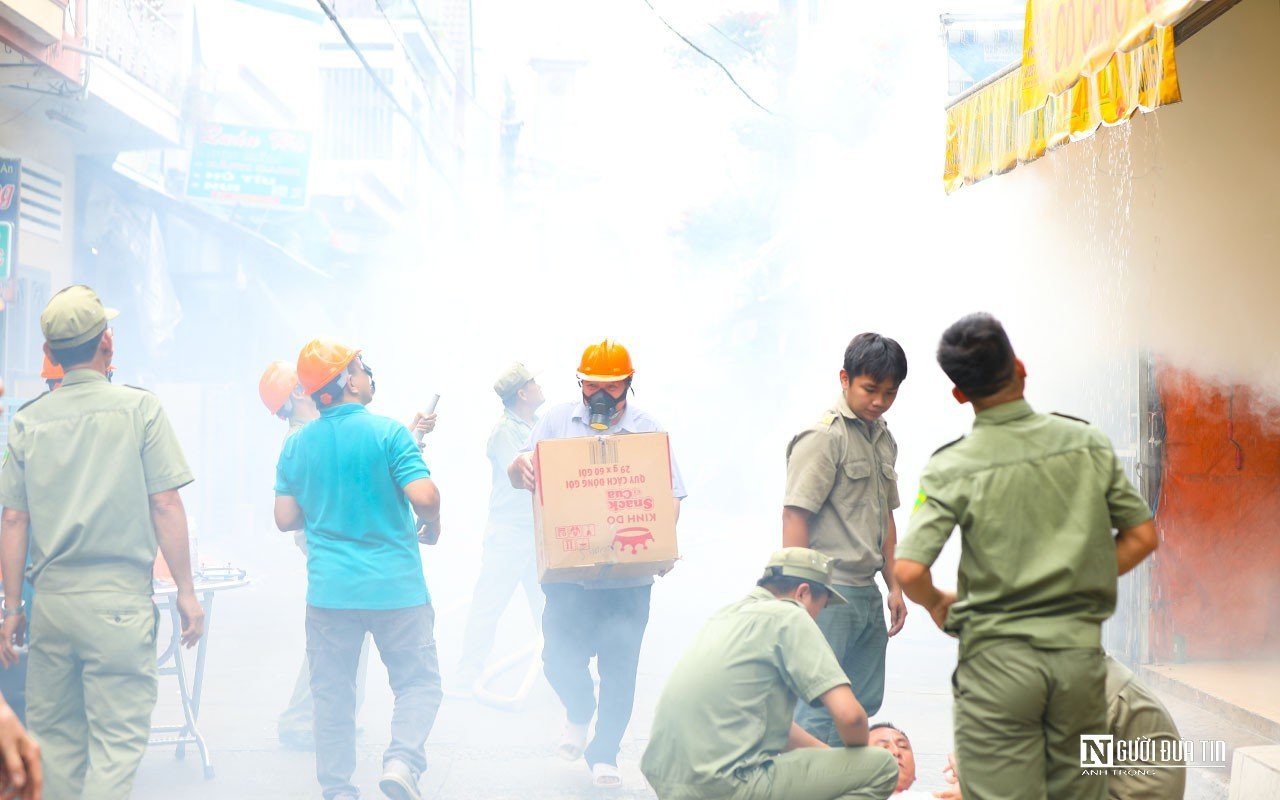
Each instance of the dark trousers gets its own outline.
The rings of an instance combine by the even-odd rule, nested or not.
[[[443,698],[434,633],[434,610],[430,604],[401,609],[387,610],[322,609],[308,605],[306,619],[307,647],[313,701],[317,776],[326,799],[345,793],[359,794],[350,780],[356,766],[355,725],[358,662],[365,633],[371,634],[384,664],[395,699],[391,727],[391,742],[382,760],[401,759],[418,774],[426,769],[425,744]]]
[[[543,620],[544,644],[543,658],[546,677],[565,707],[570,722],[583,725],[589,723],[598,707],[589,667],[590,659],[595,655],[600,679],[600,693],[595,733],[584,754],[588,764],[604,763],[616,765],[621,740],[632,714],[640,649],[649,615],[651,586],[613,589],[588,589],[575,584],[543,584],[546,601]]]

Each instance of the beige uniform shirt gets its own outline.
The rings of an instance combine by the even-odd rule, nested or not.
[[[150,514],[149,496],[189,484],[194,479],[158,398],[146,390],[110,384],[103,374],[88,370],[72,370],[58,390],[41,396],[18,411],[11,422],[6,460],[0,475],[0,505],[30,514],[29,579],[37,593],[118,592],[150,596],[157,544]]]
[[[710,618],[671,673],[656,708],[650,742],[642,758],[640,769],[663,800],[720,798],[730,795],[743,783],[743,772],[769,762],[786,748],[797,698],[811,705],[831,689],[849,682],[817,624],[796,601],[779,599],[759,586],[742,600],[723,609]]]
[[[787,477],[784,504],[812,512],[809,524],[809,546],[833,559],[833,580],[838,585],[859,586],[874,585],[874,575],[884,567],[883,546],[892,510],[900,506],[896,468],[898,448],[883,419],[869,424],[856,417],[841,394],[837,403],[813,426],[794,437],[787,449]]]

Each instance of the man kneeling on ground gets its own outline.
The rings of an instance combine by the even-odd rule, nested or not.
[[[849,680],[814,620],[826,605],[846,602],[831,586],[830,558],[807,548],[787,548],[773,555],[754,592],[710,617],[676,667],[658,703],[649,744],[640,767],[661,800],[688,800],[711,797],[739,800],[886,800],[895,789],[899,770],[890,752],[868,746],[868,717],[849,686]],[[823,705],[832,717],[845,747],[832,749],[793,723],[792,712],[798,698],[811,705]]]

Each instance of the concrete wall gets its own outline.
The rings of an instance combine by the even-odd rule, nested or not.
[[[33,320],[47,301],[49,292],[28,290],[27,280],[36,279],[35,284],[53,291],[72,283],[75,239],[74,228],[76,213],[76,160],[72,145],[57,124],[47,120],[43,112],[49,101],[36,102],[33,98],[18,98],[16,107],[0,105],[0,152],[5,156],[33,160],[58,172],[62,180],[63,213],[61,238],[57,240],[32,233],[29,225],[19,225],[18,258],[9,290],[5,292],[3,363],[0,368],[6,383],[6,398],[30,399],[46,388],[38,378],[41,337]]]
[[[986,255],[997,264],[994,285],[1025,299],[1028,319],[1013,318],[1014,326],[1052,332],[1069,342],[1072,353],[1054,363],[1032,362],[1032,389],[1060,394],[1063,377],[1075,379],[1081,413],[1104,425],[1122,451],[1136,428],[1140,407],[1128,355],[1148,349],[1160,360],[1159,393],[1166,406],[1168,464],[1158,520],[1165,543],[1152,562],[1152,653],[1154,659],[1246,657],[1278,648],[1280,605],[1273,576],[1280,573],[1277,454],[1280,437],[1280,312],[1280,149],[1280,99],[1275,95],[1280,68],[1280,6],[1265,0],[1246,0],[1176,50],[1183,101],[1061,149],[1030,165],[949,196],[942,232],[960,262]],[[1228,400],[1234,392],[1237,438],[1247,438],[1244,470],[1235,470],[1235,448],[1227,442]]]
[[[75,155],[72,145],[57,124],[46,120],[43,113],[44,103],[39,104],[25,113],[20,113],[31,105],[29,100],[27,105],[16,108],[0,107],[0,119],[9,120],[0,126],[0,151],[11,157],[33,159],[57,170],[63,177],[64,217],[61,241],[56,242],[43,236],[24,235],[20,243],[20,264],[50,271],[55,287],[66,285],[71,280],[74,240],[75,192]]]

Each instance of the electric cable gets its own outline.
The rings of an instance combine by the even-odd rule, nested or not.
[[[468,90],[451,64],[450,60],[432,31],[416,0],[409,0],[409,4],[413,9],[426,34],[440,56],[446,69],[454,79],[455,85],[461,87],[474,103],[475,98]]]
[[[731,71],[720,61],[705,51],[674,27],[656,8],[650,0],[642,0],[669,31],[698,53],[718,66],[724,73],[730,81],[746,99],[761,110],[774,117],[775,113],[755,99],[738,81]]]
[[[386,97],[395,111],[405,118],[412,130],[416,133],[428,162],[447,184],[452,185],[445,173],[434,157],[425,134],[417,124],[413,117],[406,111],[369,62],[363,52],[353,40],[335,13],[325,0],[316,0],[317,4],[333,24],[348,47],[356,56],[376,86]]]
[[[426,77],[419,69],[408,47],[393,21],[384,8],[383,0],[374,0],[376,7],[403,51],[408,62],[411,70],[422,86],[429,102],[431,102],[431,88]]]

